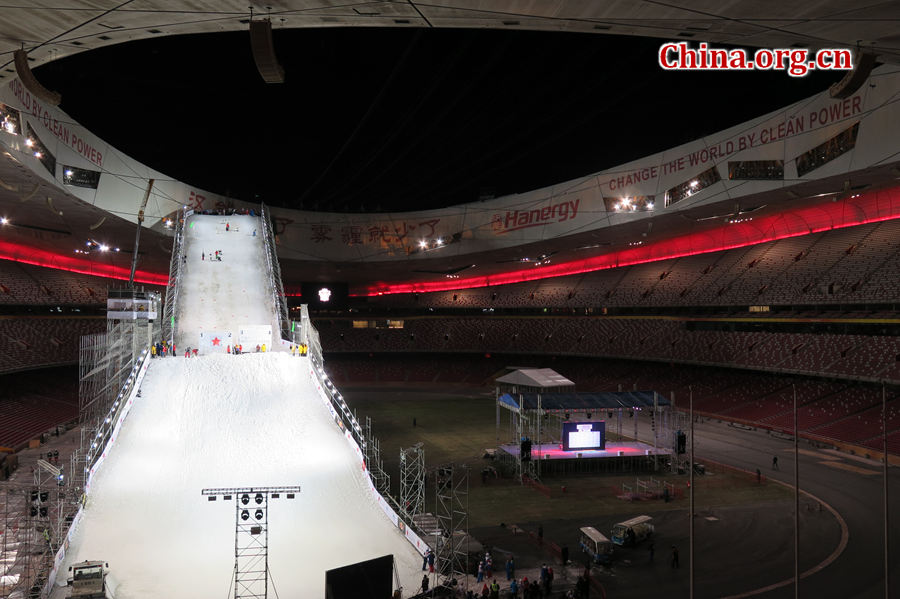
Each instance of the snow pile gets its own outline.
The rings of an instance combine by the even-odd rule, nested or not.
[[[86,509],[56,583],[64,584],[69,564],[88,559],[107,560],[117,584],[116,599],[163,597],[172,599],[227,595],[234,566],[234,501],[209,502],[200,493],[202,488],[262,485],[300,485],[302,490],[295,500],[270,499],[269,565],[280,597],[324,597],[325,570],[393,553],[407,597],[421,579],[421,559],[373,500],[358,460],[316,394],[306,372],[306,359],[277,354],[213,355],[194,359],[170,358],[154,360],[143,383],[142,397],[136,401],[114,448],[96,476]]]

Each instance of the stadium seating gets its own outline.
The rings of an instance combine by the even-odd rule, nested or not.
[[[16,448],[59,424],[74,420],[78,414],[78,391],[77,370],[71,366],[45,370],[24,372],[3,375],[0,381],[0,413],[4,414],[0,421],[0,446],[12,448]]]
[[[780,240],[742,248],[602,271],[497,287],[370,298],[373,306],[399,307],[512,308],[620,307],[775,305],[895,302],[900,295],[900,221],[892,220]]]
[[[77,362],[80,336],[106,331],[106,319],[102,317],[0,317],[0,373]]]
[[[106,304],[107,288],[122,283],[112,279],[75,273],[67,271],[30,265],[8,260],[0,260],[0,305],[46,305],[61,306],[80,305],[84,306],[95,305],[100,306]],[[163,292],[164,288],[155,286],[143,286],[148,289]]]
[[[692,319],[649,317],[496,317],[443,316],[407,318],[402,329],[352,329],[346,319],[317,319],[324,349],[330,352],[482,352],[626,357],[782,371],[803,374],[827,374],[860,378],[898,380],[897,357],[900,353],[900,338],[892,336],[697,330],[687,328]]]

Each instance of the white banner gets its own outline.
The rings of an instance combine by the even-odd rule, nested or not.
[[[266,345],[267,350],[272,349],[272,325],[240,325],[238,336],[236,341],[242,345],[244,354],[256,351],[256,346]]]
[[[214,353],[226,353],[229,347],[233,347],[233,334],[229,331],[205,331],[199,333],[199,338],[197,347],[200,355],[204,355]]]

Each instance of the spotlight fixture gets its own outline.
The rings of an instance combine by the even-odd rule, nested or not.
[[[242,504],[245,505],[249,504],[250,498],[248,494],[243,494],[240,499]]]
[[[249,511],[247,510],[242,510],[241,513],[240,518],[241,516],[241,520],[245,521],[249,519]]]
[[[262,509],[257,509],[254,515],[257,520],[261,520],[262,519],[264,514]]]
[[[257,493],[255,497],[255,501],[258,505],[262,503],[263,501],[263,496],[261,493]]]

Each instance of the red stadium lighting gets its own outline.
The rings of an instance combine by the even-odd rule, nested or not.
[[[866,193],[838,202],[830,202],[775,214],[736,224],[724,223],[719,227],[647,244],[636,245],[625,249],[580,260],[554,264],[538,269],[508,271],[490,275],[447,280],[412,283],[396,283],[369,287],[351,295],[358,296],[449,291],[518,283],[584,273],[722,251],[837,229],[900,218],[900,187]]]

